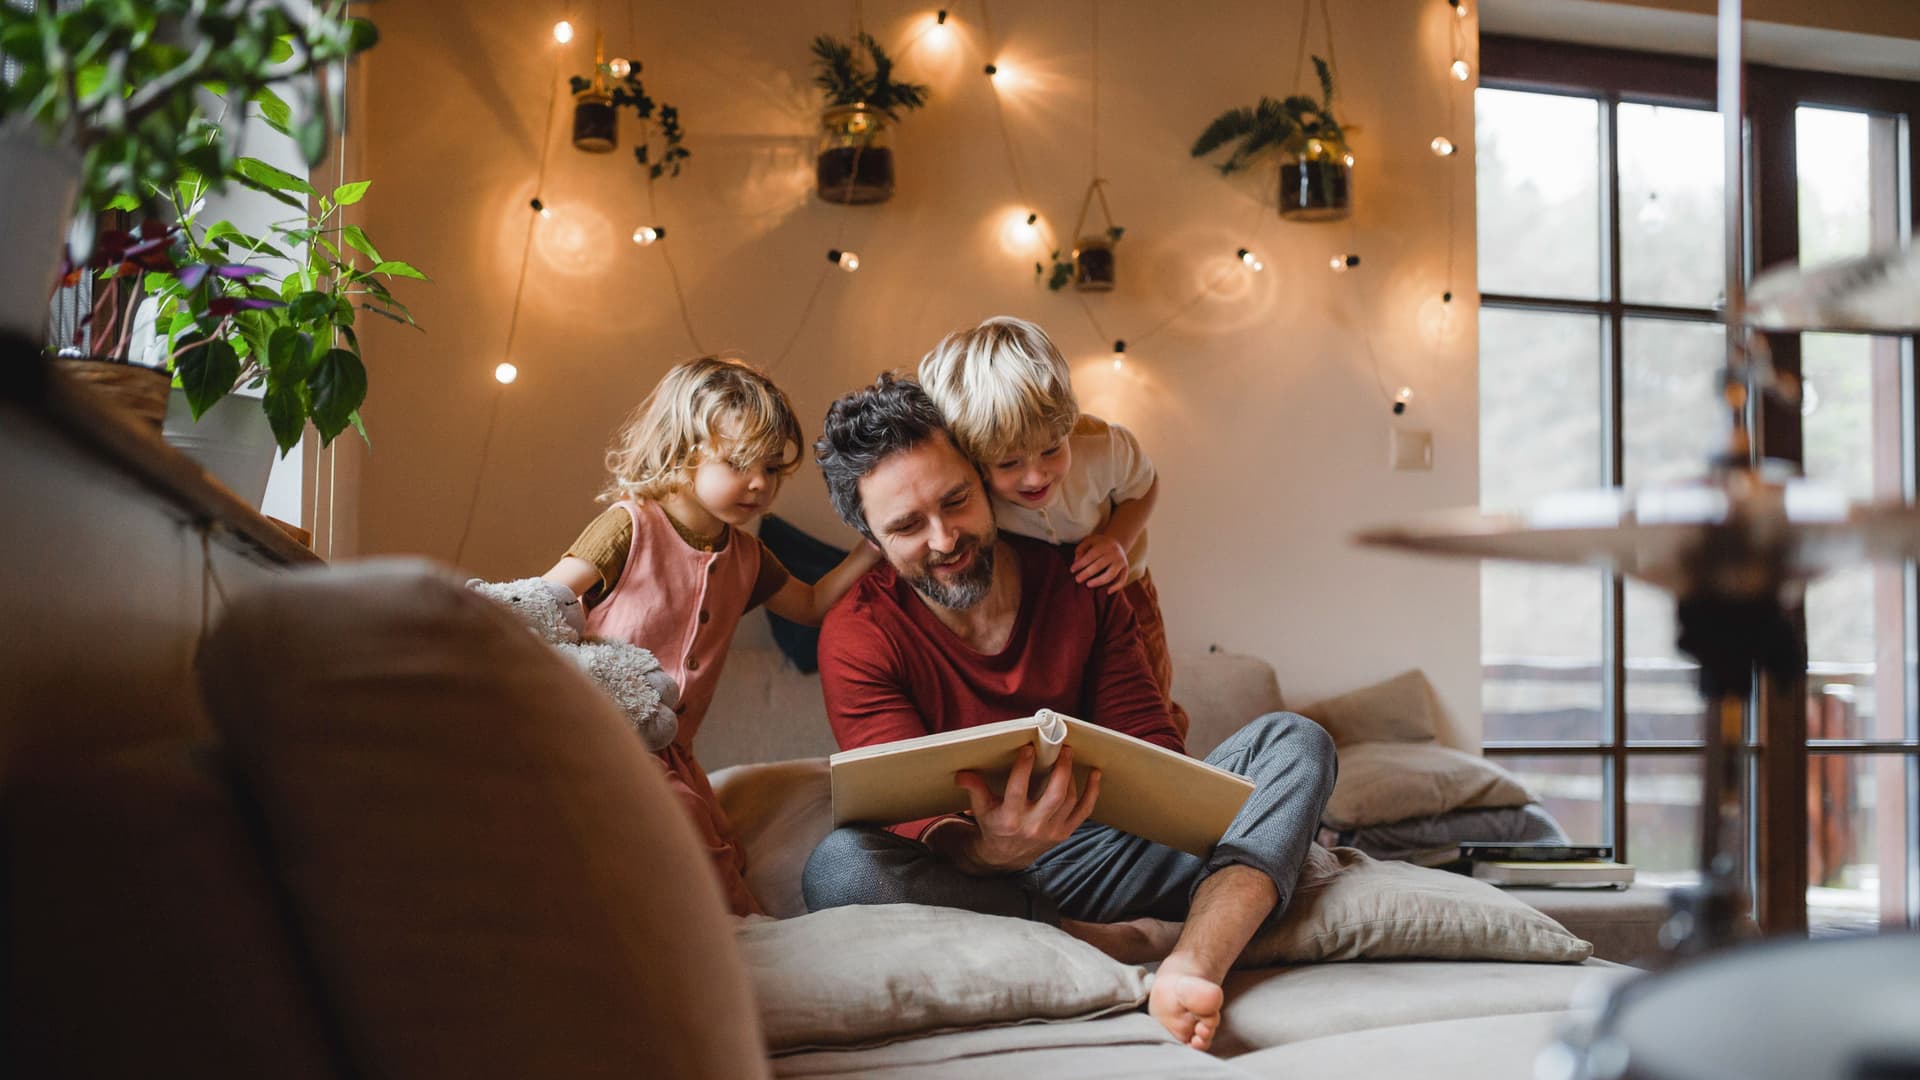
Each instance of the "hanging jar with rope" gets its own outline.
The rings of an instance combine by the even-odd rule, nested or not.
[[[1298,93],[1279,101],[1263,96],[1255,106],[1231,109],[1217,116],[1194,143],[1190,154],[1197,158],[1234,143],[1228,158],[1217,166],[1224,176],[1247,167],[1268,151],[1277,150],[1280,161],[1277,207],[1282,219],[1306,222],[1331,222],[1349,217],[1352,207],[1354,159],[1346,138],[1358,129],[1343,127],[1332,114],[1333,78],[1328,62],[1317,56],[1312,58],[1323,96],[1318,100]]]
[[[1063,259],[1059,250],[1052,251],[1051,274],[1043,264],[1036,264],[1036,274],[1047,274],[1048,288],[1057,291],[1070,283],[1078,292],[1105,292],[1115,289],[1117,264],[1114,250],[1125,230],[1114,223],[1104,190],[1107,181],[1097,177],[1090,182],[1072,235],[1078,237],[1068,259]],[[1097,198],[1105,224],[1103,231],[1087,232],[1088,214]]]
[[[851,45],[823,33],[813,40],[815,83],[823,90],[828,107],[823,111],[816,161],[816,190],[822,201],[853,205],[883,202],[891,197],[896,185],[890,132],[900,113],[924,106],[928,90],[924,84],[897,82],[892,78],[892,61],[870,35],[857,31]],[[865,64],[855,59],[855,47],[865,50]]]
[[[575,101],[572,131],[572,142],[576,149],[594,153],[609,153],[617,147],[618,119],[608,78],[609,70],[605,57],[601,35],[596,31],[594,70],[590,80],[574,79]]]

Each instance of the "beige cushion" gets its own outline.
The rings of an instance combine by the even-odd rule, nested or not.
[[[1323,815],[1324,822],[1337,829],[1376,825],[1435,815],[1462,808],[1523,806],[1535,799],[1512,773],[1478,756],[1435,744],[1371,742],[1344,746],[1339,750],[1337,783]]]
[[[807,914],[801,887],[802,872],[812,851],[832,829],[831,791],[827,758],[811,758],[770,764],[737,766],[714,773],[709,779],[746,857],[748,887],[767,914],[781,919]]]
[[[1277,1080],[1296,1080],[1303,1077],[1417,1077],[1421,1080],[1533,1080],[1535,1059],[1555,1038],[1567,1015],[1559,1011],[1546,1011],[1434,1021],[1318,1038],[1233,1058],[1232,1065],[1255,1076]]]
[[[711,865],[660,772],[614,704],[505,611],[424,563],[390,561],[299,573],[235,600],[198,661],[209,708],[262,819],[267,850],[352,1061],[364,1075],[409,1077],[562,1076],[756,1077],[767,1073],[750,992]]]
[[[747,962],[769,1047],[776,1051],[825,1046],[868,1045],[916,1034],[985,1025],[1085,1018],[1136,1007],[1147,998],[1145,970],[1120,963],[1051,925],[944,908],[903,904],[835,908],[784,921],[754,916],[738,922],[739,949]]]
[[[1300,708],[1298,712],[1326,728],[1338,746],[1375,741],[1420,742],[1434,740],[1438,730],[1433,691],[1424,673],[1416,669],[1404,672],[1382,682]]]
[[[1351,848],[1326,849],[1317,845],[1310,850],[1308,862],[1287,911],[1279,922],[1258,932],[1242,955],[1240,966],[1370,959],[1454,959],[1553,962],[1581,962],[1593,949],[1544,914],[1487,884],[1463,875],[1401,863],[1376,861]]]
[[[1626,968],[1591,959],[1579,965],[1395,961],[1324,964],[1235,972],[1228,977],[1222,1030],[1212,1050],[1224,1056],[1321,1038],[1346,1032],[1371,1031],[1430,1021],[1561,1010],[1615,979],[1638,973]]]

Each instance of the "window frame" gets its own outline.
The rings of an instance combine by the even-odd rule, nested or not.
[[[1488,34],[1481,41],[1481,87],[1584,98],[1600,103],[1604,280],[1600,299],[1577,300],[1482,292],[1482,308],[1577,314],[1599,318],[1603,336],[1602,483],[1618,486],[1624,473],[1624,335],[1627,319],[1668,319],[1725,326],[1719,309],[1623,302],[1617,106],[1623,103],[1714,109],[1718,77],[1714,61]],[[1805,792],[1812,754],[1896,754],[1905,756],[1907,842],[1904,893],[1907,926],[1920,923],[1920,669],[1911,659],[1904,670],[1904,739],[1808,742],[1805,672],[1795,679],[1755,686],[1742,748],[1748,771],[1748,868],[1761,927],[1770,932],[1806,932],[1808,820]],[[1900,206],[1902,236],[1920,221],[1920,189],[1909,139],[1920,119],[1920,84],[1748,65],[1747,269],[1798,259],[1799,237],[1795,110],[1803,103],[1900,117],[1898,164],[1907,193]],[[1634,742],[1628,736],[1625,579],[1609,572],[1602,577],[1602,705],[1609,737],[1598,741],[1498,740],[1483,746],[1488,757],[1575,757],[1602,761],[1604,816],[1620,859],[1630,860],[1627,782],[1634,758],[1699,754],[1703,740]],[[1803,462],[1803,431],[1799,412],[1766,400],[1749,419],[1763,455]],[[1916,439],[1914,337],[1901,346],[1905,388],[1901,448],[1905,496],[1912,501],[1920,468],[1920,439]],[[1905,650],[1920,644],[1920,577],[1910,562],[1903,576]],[[1778,370],[1797,377],[1801,372],[1800,336],[1767,335]]]

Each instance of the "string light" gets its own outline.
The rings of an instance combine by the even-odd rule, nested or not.
[[[555,24],[552,31],[555,40],[562,45],[568,43],[574,38],[574,28],[570,22],[563,20]]]
[[[986,63],[983,68],[984,73],[990,80],[998,74],[998,67],[993,63]]]
[[[1471,78],[1471,67],[1465,59],[1456,58],[1452,62],[1450,69],[1453,78],[1458,81],[1465,82]]]
[[[1356,254],[1333,255],[1329,260],[1330,269],[1336,273],[1344,273],[1348,268],[1359,266],[1361,257]]]
[[[551,219],[551,210],[537,197],[530,200],[530,207],[543,218]]]
[[[944,26],[947,21],[949,13],[946,9],[938,9],[936,16],[936,25]]]
[[[1264,264],[1250,249],[1243,247],[1236,251],[1237,257],[1253,271],[1258,272],[1264,270]]]
[[[1448,157],[1453,155],[1457,152],[1457,148],[1451,140],[1444,136],[1436,136],[1429,144],[1430,149],[1434,155],[1441,157]]]
[[[494,377],[502,385],[512,384],[517,379],[518,371],[517,366],[510,362],[503,362],[494,369]]]
[[[1348,153],[1343,156],[1343,161],[1346,166],[1350,168],[1354,166],[1356,160],[1354,154]]]
[[[1462,19],[1466,18],[1469,14],[1467,6],[1462,0],[1447,0],[1453,9],[1456,16]]]
[[[1127,343],[1122,339],[1118,339],[1114,342],[1112,364],[1114,370],[1120,370],[1124,368],[1124,355],[1126,351]]]
[[[1442,297],[1443,303],[1451,303],[1453,299],[1453,294],[1451,290],[1443,292]]]
[[[1413,396],[1413,389],[1409,386],[1401,386],[1398,391],[1391,410],[1396,415],[1404,414]]]
[[[834,263],[850,274],[859,268],[860,262],[858,255],[854,252],[835,249],[829,249],[826,256],[829,262]]]
[[[664,237],[665,233],[664,227],[650,226],[641,226],[635,230],[632,236],[633,242],[640,246],[648,246]]]
[[[630,61],[624,58],[615,58],[608,62],[608,70],[614,79],[624,79],[632,72],[632,65]]]

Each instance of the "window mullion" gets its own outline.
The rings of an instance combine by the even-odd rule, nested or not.
[[[1600,116],[1605,277],[1603,297],[1607,308],[1602,320],[1603,350],[1606,368],[1602,379],[1605,407],[1602,426],[1603,482],[1611,488],[1624,485],[1624,322],[1618,126],[1618,94],[1610,94],[1602,99]],[[1603,786],[1610,805],[1610,832],[1616,859],[1629,862],[1626,790],[1628,770],[1626,754],[1627,730],[1625,581],[1621,573],[1609,571],[1605,576],[1602,639],[1606,674],[1602,697],[1609,718],[1610,748]]]

